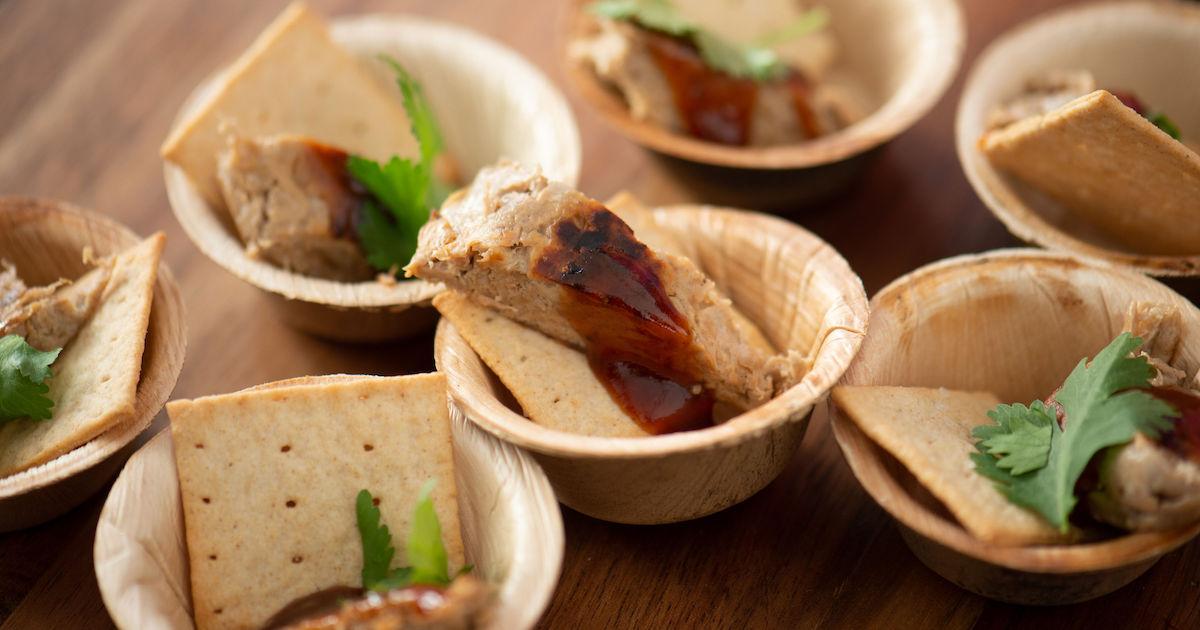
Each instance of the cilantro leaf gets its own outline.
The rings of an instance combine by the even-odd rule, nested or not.
[[[981,451],[995,457],[997,466],[1010,471],[1012,475],[1020,475],[1045,466],[1049,456],[1052,433],[1051,424],[1055,422],[1055,415],[1041,400],[1033,402],[1029,407],[1021,404],[1001,405],[987,414],[996,424],[976,427],[972,433],[981,440],[978,445]]]
[[[1050,422],[1051,436],[1046,465],[1020,475],[1003,469],[993,454],[973,456],[978,472],[997,481],[998,488],[1012,502],[1037,512],[1065,533],[1069,527],[1068,518],[1077,501],[1074,492],[1075,484],[1090,460],[1103,449],[1129,442],[1137,431],[1153,437],[1172,426],[1167,417],[1176,412],[1169,404],[1139,389],[1147,386],[1154,372],[1144,357],[1130,357],[1131,353],[1141,346],[1142,340],[1124,332],[1097,354],[1090,364],[1082,360],[1067,378],[1056,396],[1064,411],[1065,429],[1056,421]],[[1018,461],[1026,459],[1022,454]]]
[[[0,338],[0,422],[24,418],[36,420],[47,420],[51,418],[54,402],[48,397],[49,387],[44,382],[53,376],[50,366],[61,352],[61,348],[46,352],[42,352],[27,344],[24,338],[14,334]]]
[[[402,93],[404,108],[409,118],[413,135],[417,140],[420,149],[421,163],[432,169],[433,158],[442,152],[444,147],[442,137],[431,107],[425,98],[422,86],[394,59],[385,55],[381,57],[393,70],[397,76],[397,81]]]
[[[771,47],[795,40],[812,33],[819,31],[829,24],[830,16],[829,11],[823,7],[815,7],[805,12],[790,23],[757,38],[755,42],[758,46]]]
[[[632,21],[645,28],[677,37],[690,38],[707,65],[716,70],[736,77],[764,81],[781,77],[787,72],[787,68],[774,51],[763,45],[745,45],[726,40],[692,22],[685,17],[667,0],[598,0],[587,7],[592,14],[616,20]],[[776,32],[778,36],[791,37],[791,33]],[[813,28],[806,23],[803,28]],[[816,27],[824,26],[823,22]]]
[[[369,491],[363,488],[356,497],[356,508],[357,524],[361,539],[363,560],[361,575],[363,587],[372,590],[377,590],[379,585],[389,578],[389,568],[395,553],[390,533],[386,525],[381,524],[381,513]]]
[[[1167,116],[1162,113],[1155,113],[1147,116],[1149,121],[1176,140],[1181,140],[1181,132],[1177,125]]]
[[[413,517],[412,524],[407,543],[407,560],[412,566],[411,582],[415,584],[445,585],[450,583],[447,554],[442,539],[440,526],[431,496],[435,481],[429,480],[423,487]]]

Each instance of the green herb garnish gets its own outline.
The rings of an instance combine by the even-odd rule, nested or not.
[[[23,337],[13,334],[0,338],[0,422],[24,418],[46,421],[52,417],[53,402],[47,395],[50,387],[44,382],[52,377],[51,365],[61,352],[61,348],[46,352],[39,351],[28,344]]]
[[[1130,442],[1137,431],[1153,438],[1171,426],[1168,417],[1176,412],[1169,404],[1138,388],[1147,387],[1154,371],[1145,358],[1129,356],[1142,345],[1142,340],[1124,332],[1095,356],[1090,365],[1083,359],[1067,378],[1055,397],[1063,409],[1066,427],[1061,429],[1053,411],[1039,401],[1029,405],[1002,405],[988,414],[997,424],[975,428],[973,434],[981,440],[976,445],[980,452],[972,455],[977,472],[996,481],[998,488],[1011,502],[1036,512],[1065,533],[1069,528],[1068,518],[1077,501],[1074,492],[1075,484],[1090,460],[1101,450]]]
[[[449,187],[437,179],[433,172],[435,159],[443,150],[443,141],[438,126],[420,85],[394,59],[383,57],[395,72],[413,134],[419,144],[419,161],[395,157],[383,165],[357,155],[347,160],[347,170],[378,202],[367,201],[362,219],[357,227],[359,239],[369,263],[377,270],[391,272],[408,264],[416,250],[418,232],[427,221],[433,208],[439,207],[449,193]]]
[[[363,552],[362,582],[365,589],[383,591],[415,585],[447,586],[452,580],[449,574],[447,553],[442,540],[440,527],[431,496],[434,484],[431,479],[423,486],[415,509],[406,547],[408,566],[390,568],[395,552],[390,531],[381,521],[381,514],[369,490],[361,490],[356,499],[356,511]],[[472,570],[469,564],[454,575],[460,575]]]
[[[1167,116],[1162,113],[1154,113],[1147,116],[1147,119],[1153,124],[1176,140],[1181,140],[1181,132],[1177,125]]]
[[[770,47],[802,36],[824,27],[828,20],[828,13],[822,9],[813,9],[782,28],[765,35],[755,44],[747,45],[729,41],[688,20],[667,0],[598,0],[587,7],[593,14],[616,20],[632,21],[645,28],[677,37],[687,38],[694,44],[706,64],[712,68],[735,77],[764,81],[780,78],[788,74],[787,66]]]

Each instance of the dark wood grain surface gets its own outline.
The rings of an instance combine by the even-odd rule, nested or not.
[[[174,222],[165,195],[157,149],[180,103],[196,83],[238,53],[283,6],[283,0],[247,3],[236,0],[0,0],[0,193],[57,197],[109,213],[142,233],[163,229],[168,235],[167,261],[178,277],[189,311],[189,353],[175,398],[223,392],[287,377],[338,372],[392,374],[432,369],[430,338],[397,345],[350,346],[327,343],[287,329],[270,317],[257,293],[202,256]],[[761,627],[1046,627],[1200,627],[1200,545],[1193,544],[1167,556],[1133,585],[1094,602],[1060,608],[1025,608],[991,602],[960,590],[925,568],[907,549],[890,520],[861,490],[841,458],[824,418],[816,418],[796,458],[779,479],[743,504],[702,520],[670,526],[640,527],[607,524],[564,510],[568,546],[558,591],[542,623],[550,628]],[[869,292],[920,265],[951,255],[1017,245],[974,195],[963,175],[953,149],[953,115],[965,70],[982,47],[1004,29],[1063,2],[1059,0],[965,0],[969,48],[957,81],[928,117],[875,155],[858,181],[843,195],[809,207],[770,207],[830,241],[861,275]],[[57,520],[25,531],[0,535],[0,629],[111,627],[95,584],[91,548],[101,495]],[[314,0],[326,14],[378,11],[412,12],[447,19],[489,34],[525,55],[562,86],[561,37],[555,33],[566,0],[384,1]],[[609,130],[565,88],[575,109],[585,149],[581,189],[600,199],[625,187],[652,203],[707,201],[685,168],[644,151]]]

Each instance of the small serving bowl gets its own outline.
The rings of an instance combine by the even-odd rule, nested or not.
[[[473,572],[496,590],[483,630],[533,628],[549,602],[559,577],[565,540],[561,516],[546,476],[528,455],[491,437],[467,421],[455,405],[449,404],[461,525],[467,560],[474,565]],[[179,630],[195,628],[191,613],[190,582],[177,472],[170,431],[162,432],[131,457],[112,489],[99,518],[94,549],[95,569],[102,598],[118,628],[160,628]],[[357,377],[336,375],[293,379],[252,388],[272,388],[297,383],[317,383]]]
[[[760,407],[712,428],[650,437],[605,438],[555,431],[530,421],[505,403],[512,396],[447,320],[441,320],[435,341],[435,361],[448,380],[451,396],[473,422],[501,440],[528,450],[544,469],[560,501],[578,511],[608,521],[637,524],[671,523],[700,517],[726,508],[753,495],[781,472],[803,440],[811,410],[848,367],[863,340],[867,323],[867,300],[860,280],[835,250],[815,236],[790,222],[760,214],[712,207],[678,206],[654,211],[655,222],[690,245],[694,261],[764,333],[777,348],[792,349],[814,357],[812,368],[797,385]]]
[[[1044,397],[1058,387],[1081,358],[1094,356],[1121,330],[1127,308],[1133,301],[1151,301],[1178,306],[1184,319],[1178,362],[1192,374],[1200,364],[1200,310],[1173,291],[1153,279],[1113,265],[1068,254],[1022,249],[953,258],[926,266],[893,282],[872,299],[871,331],[857,360],[842,380],[846,385],[903,385],[993,391],[1001,400],[1027,402]],[[1130,534],[1090,544],[1008,547],[985,543],[971,536],[903,466],[828,403],[834,435],[855,476],[870,495],[897,520],[903,537],[919,560],[956,585],[989,598],[1021,604],[1064,604],[1087,600],[1114,591],[1138,577],[1166,553],[1190,541],[1200,530],[1200,523],[1174,531]]]
[[[133,420],[112,428],[85,444],[42,465],[0,479],[0,533],[38,524],[68,511],[98,491],[119,468],[133,440],[149,426],[172,392],[183,365],[187,338],[184,309],[178,287],[165,263],[159,265]],[[89,246],[98,257],[117,253],[139,243],[142,239],[125,227],[104,216],[60,201],[17,197],[0,197],[0,258],[14,262],[21,277],[30,285],[44,285],[62,278],[78,278],[89,268],[83,262],[83,250]]]
[[[1157,109],[1168,112],[1187,138],[1200,135],[1200,82],[1181,78],[1180,60],[1200,59],[1200,6],[1190,3],[1168,1],[1160,2],[1114,2],[1078,5],[1042,15],[1016,28],[992,42],[975,63],[966,82],[956,115],[956,148],[966,176],[981,199],[1017,238],[1048,248],[1069,251],[1122,264],[1155,276],[1200,276],[1200,254],[1185,256],[1152,255],[1129,250],[1042,194],[995,169],[976,145],[985,128],[987,117],[992,108],[1019,93],[1028,79],[1051,70],[1087,69],[1095,75],[1099,86],[1134,91]]]
[[[822,177],[807,177],[801,172],[793,173],[792,184],[819,188],[831,174],[848,183],[845,172],[858,169],[829,167],[861,155],[905,131],[933,107],[950,83],[960,63],[966,31],[960,7],[954,0],[832,0],[820,3],[830,11],[830,28],[839,45],[838,58],[831,73],[853,78],[871,100],[872,113],[844,130],[807,142],[775,146],[733,147],[693,138],[632,117],[621,94],[598,77],[584,62],[568,60],[568,75],[575,89],[615,130],[650,149],[691,162],[737,169],[772,170],[795,170],[822,167]],[[594,20],[585,9],[592,0],[575,0],[568,12],[567,34],[572,41],[591,32]]]
[[[332,20],[333,39],[378,71],[379,54],[396,58],[421,84],[440,124],[447,150],[467,179],[478,169],[504,157],[541,166],[548,177],[574,185],[578,178],[581,156],[579,133],[566,100],[548,79],[515,52],[477,33],[444,23],[398,15],[363,15]],[[209,205],[181,168],[167,162],[163,171],[171,207],[186,233],[204,254],[239,278],[261,289],[283,320],[294,327],[329,339],[361,342],[399,339],[426,331],[437,319],[429,303],[442,286],[418,280],[405,280],[389,285],[378,282],[343,283],[301,275],[249,256],[225,208]],[[217,84],[212,77],[194,90],[176,117],[181,120],[200,105]]]

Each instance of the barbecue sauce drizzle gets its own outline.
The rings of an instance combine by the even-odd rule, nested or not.
[[[637,241],[628,224],[594,200],[579,220],[565,219],[552,226],[553,240],[535,260],[531,274],[562,285],[561,304],[565,317],[585,341],[590,367],[617,404],[647,432],[657,434],[711,427],[714,398],[697,376],[695,351],[688,322],[673,305],[661,282],[663,265],[645,245]]]
[[[701,139],[734,146],[744,146],[750,143],[753,114],[760,90],[760,84],[754,80],[736,77],[713,69],[705,62],[697,49],[689,40],[645,30],[648,52],[670,86],[678,113],[690,134]],[[810,87],[806,78],[794,69],[778,81],[785,85],[790,94],[793,108],[805,135],[811,139],[819,135],[816,117],[810,106]]]

